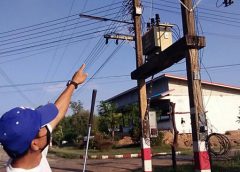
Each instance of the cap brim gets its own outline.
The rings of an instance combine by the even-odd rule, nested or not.
[[[53,120],[57,115],[58,114],[58,110],[56,106],[54,105],[56,104],[50,103],[48,104],[47,104],[36,109],[36,110],[39,114],[41,117],[41,121],[40,125],[43,126],[47,124]]]

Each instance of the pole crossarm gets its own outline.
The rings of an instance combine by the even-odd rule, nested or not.
[[[131,73],[131,78],[134,79],[145,79],[172,66],[173,64],[178,62],[183,59],[186,55],[187,50],[188,50],[192,48],[196,49],[200,49],[206,46],[205,37],[201,36],[194,36],[186,35],[177,41],[169,47],[163,51],[158,54],[153,55],[149,60]]]
[[[79,14],[80,17],[92,19],[102,21],[111,21],[120,23],[133,24],[132,22],[117,20],[103,17],[95,16],[84,14],[80,13],[82,14]]]
[[[130,35],[116,34],[106,34],[105,33],[104,38],[109,39],[126,40],[129,41],[135,41],[135,37]]]

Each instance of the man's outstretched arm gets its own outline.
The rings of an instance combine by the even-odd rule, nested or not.
[[[73,92],[75,90],[75,86],[72,84],[69,85],[69,86],[65,88],[65,89],[60,95],[55,102],[55,104],[58,109],[58,114],[55,118],[55,119],[50,122],[51,127],[52,125],[53,130],[57,125],[64,117],[66,113],[70,103]],[[83,83],[86,79],[87,77],[87,73],[84,73],[85,64],[83,64],[77,72],[73,75],[72,80],[74,82],[78,84],[78,85]]]

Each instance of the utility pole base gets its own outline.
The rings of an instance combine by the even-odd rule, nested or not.
[[[206,142],[204,141],[193,141],[193,147],[195,166],[195,171],[198,172],[211,172],[211,167],[210,162],[209,155],[206,149]]]
[[[151,153],[151,149],[149,144],[148,146],[147,142],[148,144],[148,141],[150,145],[150,143],[150,141],[147,140],[148,138],[147,139],[143,138],[141,140],[142,147],[141,151],[143,164],[143,169],[144,167],[143,171],[146,172],[152,172],[152,166]]]

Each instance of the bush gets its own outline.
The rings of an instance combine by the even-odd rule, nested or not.
[[[163,140],[163,133],[162,132],[158,132],[158,137],[154,138],[151,138],[151,146],[162,146]]]
[[[131,136],[133,141],[135,142],[133,143],[139,143],[140,141],[140,128],[138,127],[132,127],[134,128],[129,131],[130,135]]]
[[[101,151],[108,150],[112,149],[113,145],[113,142],[110,140],[103,140],[103,141],[98,143],[97,146],[97,148]]]
[[[100,151],[112,149],[113,145],[113,142],[105,135],[100,133],[96,133],[94,139],[94,145],[97,149],[102,150]]]

